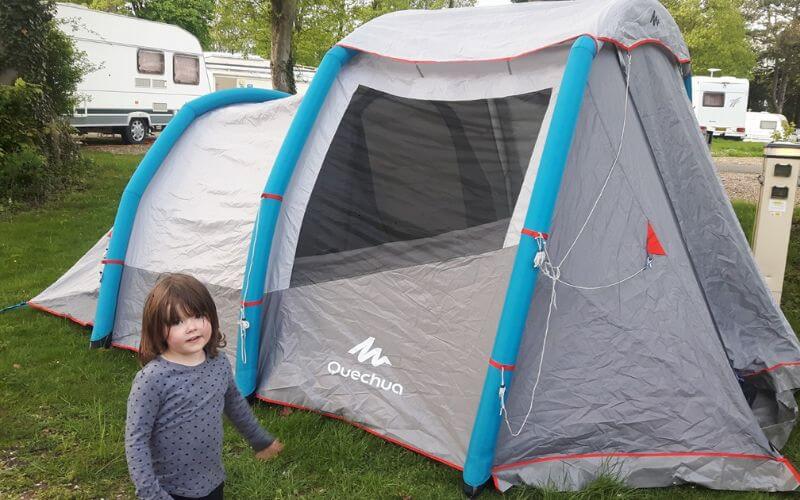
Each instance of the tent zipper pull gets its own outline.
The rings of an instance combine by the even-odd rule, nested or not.
[[[501,369],[501,381],[498,393],[500,401],[500,416],[505,412],[505,397],[504,399],[506,388],[504,380],[504,367],[501,366],[500,371]]]
[[[546,259],[546,255],[545,248],[546,243],[544,239],[540,236],[535,239],[537,244],[538,250],[534,258],[533,264],[534,268],[540,268],[544,263]]]

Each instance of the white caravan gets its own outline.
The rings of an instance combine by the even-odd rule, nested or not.
[[[782,135],[784,130],[783,124],[786,120],[785,115],[765,112],[747,112],[746,119],[746,132],[745,141],[754,142],[762,142],[767,143],[773,141],[773,136],[776,132]]]
[[[745,79],[726,76],[719,77],[707,76],[692,77],[692,103],[696,117],[701,127],[712,132],[714,136],[720,136],[743,139],[745,135],[746,125],[746,118],[749,89],[749,81]]]
[[[245,88],[250,87],[272,89],[270,61],[259,56],[252,55],[245,57],[239,54],[219,52],[206,52],[204,56],[210,84],[213,91],[231,88]],[[315,67],[295,66],[295,79],[297,93],[301,94],[305,93],[316,71]]]
[[[56,16],[60,27],[75,43],[78,49],[86,53],[92,69],[78,85],[78,105],[69,122],[81,132],[121,133],[126,143],[141,143],[150,130],[163,128],[185,103],[210,91],[201,45],[195,36],[177,26],[94,10],[73,4],[58,3]]]

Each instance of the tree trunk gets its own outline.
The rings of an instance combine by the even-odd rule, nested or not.
[[[784,106],[786,102],[786,95],[788,86],[790,79],[788,75],[782,80],[779,96],[779,109],[778,114],[782,114]]]
[[[296,0],[271,0],[271,62],[272,84],[274,89],[294,94],[296,92],[294,76],[294,66],[292,44],[293,28],[297,11],[297,5]]]
[[[775,75],[773,85],[773,94],[775,113],[782,114],[786,99],[786,94],[790,77],[786,72],[781,71],[781,73],[775,72]]]
[[[778,105],[777,98],[777,92],[779,80],[779,70],[776,63],[772,73],[771,84],[771,90],[770,95],[771,105],[772,109],[769,111],[776,113],[779,111],[776,111]]]

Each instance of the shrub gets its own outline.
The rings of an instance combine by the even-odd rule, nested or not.
[[[796,127],[794,122],[790,122],[786,120],[782,120],[782,130],[776,130],[772,135],[772,140],[776,141],[780,141],[797,142],[796,131]]]
[[[87,165],[70,134],[71,130],[64,116],[72,113],[76,87],[88,67],[81,53],[77,52],[69,38],[57,29],[53,16],[55,5],[52,0],[3,0],[0,9],[0,81],[11,84],[0,84],[0,212],[42,202],[54,195],[79,186]]]
[[[13,86],[0,86],[0,212],[42,202],[54,194],[80,186],[87,163],[80,155],[79,148],[70,135],[71,129],[63,117],[51,118],[46,109],[45,95],[40,86],[29,84],[18,78]]]

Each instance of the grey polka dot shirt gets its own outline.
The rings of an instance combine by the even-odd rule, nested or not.
[[[224,481],[225,475],[221,459],[223,431],[222,418],[223,411],[256,452],[270,445],[274,438],[259,425],[248,404],[236,388],[230,364],[223,353],[196,366],[186,366],[168,361],[159,356],[137,373],[128,399],[125,444],[129,471],[139,499],[171,499],[170,494],[192,497],[206,496]]]

